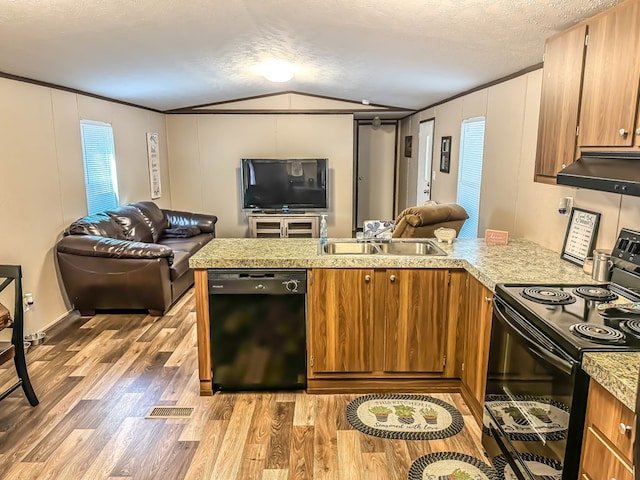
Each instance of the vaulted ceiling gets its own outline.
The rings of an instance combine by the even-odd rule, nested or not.
[[[0,73],[48,83],[163,111],[285,92],[296,92],[353,101],[355,106],[365,99],[373,104],[413,111],[542,62],[545,38],[620,1],[616,0],[208,0],[0,0]],[[272,58],[289,60],[297,69],[294,78],[286,83],[271,83],[257,72],[258,63]]]

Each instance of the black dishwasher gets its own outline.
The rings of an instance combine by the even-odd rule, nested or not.
[[[244,270],[212,269],[208,272],[209,307],[213,390],[261,390],[306,389],[306,270],[286,270],[256,269]]]

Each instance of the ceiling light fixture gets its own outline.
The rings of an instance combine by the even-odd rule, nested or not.
[[[293,78],[295,69],[291,63],[283,60],[270,60],[261,64],[260,71],[267,80],[274,82],[287,82]]]
[[[362,99],[362,104],[365,105],[369,105],[370,103],[371,102],[367,99]]]

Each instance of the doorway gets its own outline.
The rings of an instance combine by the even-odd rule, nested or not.
[[[420,123],[419,134],[419,146],[416,200],[416,205],[421,205],[431,199],[432,164],[433,152],[433,143],[435,119],[429,119]]]
[[[375,219],[386,220],[392,220],[394,209],[395,161],[397,123],[381,123],[377,122],[367,123],[358,123],[357,135],[356,210],[354,230],[361,229],[365,220]]]

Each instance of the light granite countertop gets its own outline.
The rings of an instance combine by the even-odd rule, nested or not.
[[[467,270],[489,289],[494,290],[496,283],[592,283],[591,277],[583,272],[581,268],[561,259],[559,254],[527,240],[511,240],[508,245],[486,245],[483,239],[456,239],[453,244],[435,243],[446,252],[448,256],[370,255],[333,255],[319,254],[318,239],[293,239],[229,238],[225,239],[214,239],[191,258],[189,263],[192,268],[455,268]]]
[[[509,245],[486,245],[483,239],[456,239],[453,244],[435,243],[448,254],[444,256],[357,255],[333,255],[319,254],[319,244],[317,239],[282,239],[231,238],[227,239],[214,239],[190,259],[190,267],[198,269],[221,268],[457,268],[466,270],[493,292],[497,283],[556,283],[579,284],[593,283],[591,278],[579,267],[561,259],[558,253],[527,240],[520,239],[510,240]],[[635,409],[636,388],[640,363],[640,353],[586,353],[583,360],[583,369],[631,409]]]
[[[615,397],[633,411],[635,411],[636,399],[636,395],[640,365],[640,352],[624,353],[600,353],[590,352],[583,355],[582,368],[595,380]]]

